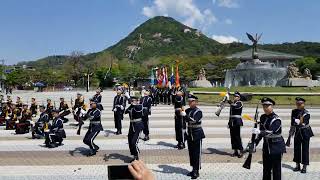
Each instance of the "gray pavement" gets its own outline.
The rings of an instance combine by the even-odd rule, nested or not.
[[[113,164],[127,164],[130,159],[127,142],[128,120],[127,115],[123,122],[123,135],[118,136],[114,135],[113,114],[111,109],[114,92],[105,90],[102,94],[103,98],[103,105],[105,109],[102,114],[102,123],[105,130],[97,137],[96,142],[101,148],[96,157],[87,157],[84,155],[88,147],[81,142],[86,130],[87,121],[80,136],[76,135],[76,127],[71,124],[75,123],[70,115],[70,122],[65,125],[67,134],[67,138],[64,142],[64,146],[53,149],[48,149],[43,147],[44,139],[30,140],[31,134],[15,135],[14,131],[7,131],[0,127],[0,179],[18,179],[44,179],[48,180],[53,179],[107,179],[107,166]],[[204,116],[203,121],[204,130],[207,138],[203,142],[203,161],[200,179],[262,179],[261,150],[261,145],[259,146],[253,160],[252,169],[248,170],[241,167],[245,159],[234,158],[230,157],[231,149],[230,144],[229,131],[226,126],[229,112],[228,108],[223,110],[220,117],[216,117],[214,114],[216,107],[212,106],[203,105],[199,106],[203,111]],[[168,105],[161,105],[153,107],[150,119],[150,126],[151,140],[147,142],[139,141],[139,147],[142,153],[141,157],[146,163],[148,167],[152,169],[158,179],[189,179],[186,175],[190,169],[187,150],[179,151],[173,148],[176,143],[174,133],[173,107]],[[292,156],[292,147],[288,148],[288,153],[285,154],[283,160],[283,179],[320,179],[320,140],[319,136],[320,130],[320,109],[310,109],[311,117],[311,124],[316,136],[311,139],[311,164],[306,175],[292,172],[293,163],[291,162]],[[45,103],[46,98],[50,98],[58,103],[59,97],[65,97],[68,102],[75,97],[76,92],[49,92],[37,93],[29,91],[14,92],[13,98],[20,96],[25,101],[30,100],[31,97],[36,97],[39,104]],[[286,139],[289,129],[290,109],[283,108],[279,109],[276,106],[275,111],[283,119],[283,134]],[[246,121],[242,129],[243,145],[246,146],[251,134],[252,122]],[[245,107],[244,112],[253,116],[256,109]],[[87,102],[94,92],[84,93]]]

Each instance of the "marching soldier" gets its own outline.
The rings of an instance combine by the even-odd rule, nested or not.
[[[66,103],[63,97],[61,97],[60,100],[59,109],[60,117],[63,121],[63,123],[66,123],[70,120],[65,117],[66,116],[68,115],[72,112],[70,112],[68,104]]]
[[[117,130],[116,135],[122,134],[122,125],[123,115],[125,110],[126,102],[126,97],[122,95],[122,90],[120,89],[117,90],[117,94],[114,98],[113,104],[113,108],[112,110],[114,113],[114,119],[115,127]]]
[[[33,139],[40,136],[44,136],[44,130],[45,126],[49,123],[49,117],[47,113],[46,112],[45,107],[44,105],[40,105],[39,108],[40,112],[40,116],[36,123],[35,124],[34,129],[32,133],[32,137]]]
[[[59,110],[54,109],[52,112],[54,118],[51,125],[48,133],[46,133],[46,139],[45,141],[46,147],[50,148],[54,148],[58,146],[62,145],[63,139],[64,138],[66,138],[66,134],[64,129],[63,128],[63,121],[59,116]]]
[[[101,112],[99,108],[98,110],[97,104],[98,106],[98,102],[93,99],[91,99],[90,104],[90,108],[88,111],[84,116],[84,120],[87,119],[91,120],[90,121],[89,127],[87,132],[85,136],[84,137],[83,142],[87,145],[88,145],[90,149],[90,154],[89,152],[88,156],[92,156],[96,154],[96,153],[99,149],[99,145],[98,147],[94,142],[94,140],[99,133],[99,132],[104,130],[103,129],[101,122]]]
[[[35,98],[31,98],[31,102],[30,109],[31,112],[33,117],[36,117],[37,113],[38,105],[37,107],[36,99]]]
[[[183,99],[183,93],[182,91],[178,91],[175,96],[174,104],[175,112],[175,129],[176,139],[178,143],[176,147],[179,149],[184,149],[185,147],[185,139],[186,123],[184,119],[181,115],[180,113],[183,109],[184,104]]]
[[[47,99],[46,113],[49,115],[49,120],[52,120],[53,118],[52,111],[53,113],[54,107],[54,106],[51,100],[52,99]]]
[[[140,104],[142,104],[143,108],[147,110],[146,111],[149,113],[143,115],[142,119],[144,126],[143,132],[145,136],[143,140],[146,141],[148,141],[150,139],[149,134],[149,115],[151,115],[151,110],[152,100],[150,96],[148,95],[150,95],[150,91],[149,90],[145,90],[147,91],[144,91],[144,95],[140,100]]]
[[[281,124],[281,120],[278,115],[273,112],[273,107],[276,103],[271,99],[266,97],[261,99],[261,103],[263,107],[264,114],[260,116],[260,128],[253,128],[252,133],[259,135],[255,141],[256,147],[263,138],[263,180],[271,180],[271,175],[273,180],[281,180],[281,163],[282,155],[286,152],[284,139],[281,134],[282,132]]]
[[[201,110],[197,107],[198,102],[198,98],[196,96],[189,94],[188,96],[188,100],[189,108],[184,111],[181,111],[181,114],[184,118],[187,123],[187,139],[190,162],[191,167],[192,165],[192,171],[186,175],[191,176],[191,179],[197,179],[199,176],[199,171],[201,168],[201,155],[202,139],[205,138],[205,135],[201,125],[203,115]]]
[[[310,116],[309,112],[305,109],[305,99],[301,98],[302,97],[298,97],[294,100],[296,100],[296,104],[297,108],[293,110],[292,109],[291,120],[291,126],[294,126],[296,129],[294,139],[294,156],[293,161],[296,162],[296,166],[293,171],[301,171],[301,173],[306,173],[307,169],[307,165],[309,165],[309,150],[310,138],[314,135],[311,128],[309,124],[310,120]],[[300,163],[304,166],[301,170]]]
[[[235,157],[241,158],[243,155],[243,149],[240,130],[243,125],[242,118],[242,112],[243,104],[240,100],[240,96],[241,97],[239,92],[235,92],[234,95],[234,101],[228,100],[228,102],[230,105],[230,115],[229,119],[228,126],[230,130],[231,142],[232,148],[234,151],[233,155],[231,156],[237,156]]]
[[[145,114],[148,114],[147,110],[143,108],[142,104],[139,104],[138,102],[138,98],[136,97],[131,97],[131,104],[125,111],[126,114],[129,114],[130,119],[130,123],[128,135],[128,142],[131,155],[133,155],[133,161],[135,160],[139,160],[139,154],[140,152],[138,146],[139,136],[144,127],[143,125],[142,118]]]
[[[84,97],[81,95],[83,94],[77,93],[77,98],[75,99],[75,103],[72,109],[73,109],[74,120],[75,119],[78,123],[80,119],[80,112],[84,105]]]
[[[94,95],[92,99],[97,103],[97,107],[101,112],[103,109],[103,107],[101,103],[102,99],[101,90],[100,88],[96,90],[96,94]]]
[[[31,112],[28,108],[28,104],[23,104],[22,109],[23,107],[21,114],[21,118],[18,118],[16,122],[16,134],[21,134],[28,133],[32,122],[32,116]]]

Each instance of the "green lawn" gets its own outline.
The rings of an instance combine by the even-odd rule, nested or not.
[[[231,87],[231,92],[238,91],[241,93],[242,92],[310,92],[320,92],[320,87],[314,87],[310,88],[302,87],[250,87],[244,86],[246,87]],[[216,87],[212,88],[188,88],[188,90],[193,91],[203,91],[216,92],[220,92],[226,91],[226,88],[222,87]]]
[[[277,105],[281,106],[294,107],[295,103],[295,96],[270,96],[276,103]],[[217,95],[197,94],[200,103],[209,104],[217,104],[224,98],[218,95]],[[309,106],[320,106],[320,96],[305,96],[304,99],[306,99],[306,105]],[[252,105],[253,106],[263,97],[261,96],[254,96],[253,95],[252,100],[244,102],[246,104],[250,106]]]

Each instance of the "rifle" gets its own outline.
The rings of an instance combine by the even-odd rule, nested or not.
[[[214,113],[219,117],[222,110],[225,106],[225,104],[227,101],[228,100],[227,97],[230,93],[230,90],[231,84],[227,87],[227,91],[224,96],[222,101],[219,103],[217,111]]]
[[[295,134],[296,130],[296,127],[294,126],[290,126],[289,134],[288,138],[286,142],[286,146],[289,147],[290,147],[291,143],[291,137]],[[300,124],[304,123],[303,122],[303,116],[304,115],[300,114]]]
[[[294,126],[290,126],[289,134],[288,138],[286,142],[286,146],[289,147],[290,147],[291,143],[291,137],[295,134],[296,130],[296,127]]]
[[[255,150],[255,144],[256,134],[252,133],[251,141],[248,144],[246,150],[247,152],[248,150],[249,154],[243,165],[244,168],[249,169],[251,168],[252,155]],[[257,128],[258,126],[258,117],[259,111],[258,113],[259,102],[256,107],[256,110],[254,118],[254,128]]]

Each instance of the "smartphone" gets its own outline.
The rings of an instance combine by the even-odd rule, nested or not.
[[[132,180],[134,179],[128,168],[128,165],[111,165],[113,166],[108,166],[108,179],[111,180]]]

